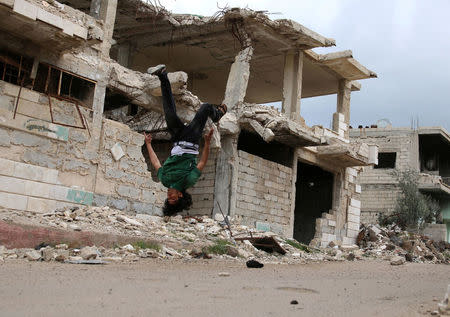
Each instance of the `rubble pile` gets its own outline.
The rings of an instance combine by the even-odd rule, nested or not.
[[[399,226],[394,224],[387,227],[381,227],[377,225],[362,225],[357,239],[357,243],[366,256],[390,258],[392,265],[398,265],[402,264],[406,261],[410,262],[445,263],[450,263],[450,244],[444,241],[436,242],[426,236],[402,230]]]
[[[0,246],[0,262],[12,259],[27,259],[31,261],[56,261],[76,263],[133,262],[146,258],[194,260],[195,259],[215,259],[245,261],[254,259],[261,262],[274,264],[289,263],[304,263],[312,261],[346,261],[376,259],[390,260],[392,265],[400,265],[407,261],[437,263],[449,263],[450,253],[450,244],[443,242],[436,243],[426,237],[402,231],[396,226],[384,228],[375,225],[363,226],[357,240],[359,246],[342,246],[337,242],[331,242],[328,248],[318,249],[307,246],[296,241],[287,239],[271,232],[260,231],[240,224],[238,219],[225,219],[220,215],[216,215],[215,219],[205,216],[178,216],[167,218],[144,214],[130,215],[118,210],[107,207],[92,207],[87,206],[80,208],[71,208],[59,209],[49,213],[42,214],[10,210],[0,210],[0,220],[15,223],[57,228],[66,231],[76,231],[106,233],[131,238],[134,242],[117,243],[114,247],[74,245],[68,245],[63,242],[51,245],[42,243],[33,249],[10,249]],[[229,229],[227,223],[231,223]]]
[[[80,231],[106,233],[135,238],[136,243],[121,245],[111,248],[97,247],[93,246],[89,257],[83,256],[83,248],[76,248],[62,244],[54,246],[45,245],[37,246],[36,250],[26,249],[0,250],[0,259],[8,259],[25,258],[32,260],[78,261],[83,260],[124,261],[136,261],[142,258],[183,259],[209,258],[242,260],[257,259],[265,263],[304,263],[308,261],[327,261],[343,260],[327,253],[281,237],[273,233],[260,231],[240,224],[233,218],[230,226],[232,237],[223,217],[212,218],[205,216],[195,217],[178,215],[167,219],[163,217],[142,214],[132,215],[125,214],[121,211],[107,207],[85,207],[81,208],[63,209],[44,214],[31,214],[27,212],[4,210],[0,211],[0,220],[4,220],[17,223],[40,225],[70,231]],[[281,248],[286,251],[284,255],[276,251],[268,252],[256,248],[246,237],[272,237]]]

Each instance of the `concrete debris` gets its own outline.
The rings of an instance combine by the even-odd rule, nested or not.
[[[41,259],[41,254],[40,252],[35,250],[31,250],[31,251],[26,252],[26,258],[30,261],[37,261]]]
[[[394,224],[387,227],[381,227],[377,225],[363,225],[360,231],[356,242],[367,257],[388,257],[399,256],[404,260],[411,262],[444,263],[450,263],[450,244],[444,241],[436,242],[426,236],[401,230],[399,226]],[[399,262],[398,258],[394,262]]]
[[[402,264],[407,261],[434,263],[449,263],[449,245],[444,243],[436,243],[423,237],[403,232],[397,227],[384,228],[364,226],[361,230],[358,241],[361,249],[357,246],[344,246],[333,243],[328,248],[320,249],[312,248],[269,232],[260,231],[240,224],[238,219],[231,219],[232,238],[224,224],[206,216],[191,217],[178,215],[165,222],[162,217],[141,214],[134,216],[109,207],[86,207],[59,209],[51,213],[37,214],[31,217],[25,212],[9,210],[1,210],[2,219],[6,213],[9,219],[17,223],[24,223],[62,229],[61,223],[76,224],[84,232],[93,232],[123,237],[136,242],[118,243],[114,247],[92,246],[85,246],[79,249],[70,247],[70,243],[53,245],[41,244],[38,251],[40,258],[30,249],[10,249],[0,246],[0,256],[7,261],[16,258],[22,258],[39,260],[78,263],[82,260],[102,260],[110,263],[121,262],[131,263],[149,258],[194,260],[199,259],[233,260],[243,262],[249,267],[262,267],[264,263],[280,264],[285,263],[304,263],[314,261],[342,261],[367,260],[379,258]],[[275,251],[270,253],[256,248],[249,240],[240,240],[248,236],[274,239],[286,252],[285,256]],[[409,251],[399,246],[404,245]],[[375,236],[378,241],[373,241]]]
[[[405,261],[405,257],[397,255],[393,257],[390,262],[391,265],[400,265],[404,264],[406,260]]]

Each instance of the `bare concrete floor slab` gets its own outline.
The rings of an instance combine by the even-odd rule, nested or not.
[[[300,265],[267,265],[261,269],[248,269],[240,263],[211,262],[203,261],[186,263],[151,260],[137,264],[112,264],[101,266],[78,265],[51,263],[7,262],[0,264],[0,316],[246,316],[424,316],[427,309],[436,310],[437,300],[442,300],[450,279],[450,265],[409,264],[393,267],[387,262],[341,262]],[[228,272],[230,276],[219,276],[219,272]],[[293,300],[298,300],[298,305],[289,304]]]

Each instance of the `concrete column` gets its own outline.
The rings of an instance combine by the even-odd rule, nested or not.
[[[90,15],[95,18],[98,19],[100,19],[100,10],[102,2],[102,0],[91,0],[90,9]]]
[[[283,83],[283,93],[282,112],[286,114],[290,118],[294,120],[296,119],[300,119],[300,103],[302,87],[303,59],[304,53],[301,51],[288,51],[285,56],[284,74]]]
[[[292,165],[292,177],[291,198],[291,215],[289,221],[289,225],[288,232],[285,232],[286,237],[291,238],[293,238],[294,234],[295,211],[296,203],[296,186],[298,171],[297,167],[298,165],[298,149],[294,149],[294,153]]]
[[[350,105],[351,89],[351,85],[352,87],[351,81],[343,79],[339,81],[339,85],[337,97],[337,112],[343,114],[344,116],[344,122],[348,125],[349,125],[350,119]],[[348,137],[348,132],[347,135]]]
[[[109,57],[109,51],[111,47],[112,38],[115,21],[118,0],[91,0],[90,15],[99,20],[103,20],[104,24],[104,37],[103,42],[101,46],[101,54],[105,57]]]
[[[218,213],[221,214],[220,209],[221,208],[225,215],[234,215],[236,204],[236,196],[238,176],[238,163],[237,140],[237,136],[224,136],[222,140],[221,148],[217,158],[214,194],[214,201],[213,216]],[[220,208],[217,205],[220,204]]]
[[[230,70],[226,88],[224,102],[227,106],[229,110],[235,108],[237,104],[243,102],[245,97],[247,87],[250,73],[250,61],[253,54],[253,49],[250,45],[248,47],[240,51],[236,57],[234,62],[232,65]]]
[[[126,42],[125,43],[121,43],[118,47],[117,60],[119,64],[125,67],[129,67],[130,49],[130,43]]]

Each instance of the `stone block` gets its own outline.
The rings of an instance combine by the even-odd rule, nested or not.
[[[354,230],[348,229],[347,232],[347,236],[350,238],[356,238],[358,236],[359,232],[359,230]]]
[[[26,210],[28,202],[28,197],[23,195],[12,194],[10,193],[0,192],[0,207],[1,207],[20,210]]]
[[[6,96],[7,95],[14,97],[18,97],[17,96],[19,92],[20,86],[15,85],[10,83],[4,82],[3,85],[3,92]]]
[[[56,201],[47,199],[36,198],[34,197],[29,197],[28,200],[27,209],[25,210],[40,213],[45,213],[53,211],[56,209]]]
[[[110,198],[108,201],[108,205],[114,208],[121,210],[127,210],[129,206],[129,204],[128,200],[124,199],[122,199]]]
[[[51,142],[47,139],[25,132],[14,130],[11,134],[11,142],[12,144],[21,145],[32,147],[37,146],[43,146]]]
[[[26,189],[26,182],[27,181],[8,176],[0,176],[0,191],[17,194],[25,195]]]
[[[356,208],[359,208],[360,210],[361,206],[361,202],[358,200],[352,198],[350,201],[350,206],[352,206]]]
[[[125,154],[119,142],[118,142],[114,144],[114,145],[110,150],[111,153],[115,161],[117,161],[121,159]]]
[[[154,205],[153,204],[138,202],[133,202],[131,205],[131,211],[133,211],[137,213],[137,214],[141,214],[158,215],[158,216],[163,214],[162,213],[161,210]]]
[[[37,13],[36,19],[41,21],[58,28],[63,30],[63,25],[62,18],[47,11],[41,8],[38,8]]]
[[[350,230],[360,231],[359,230],[360,226],[359,222],[350,222],[350,220],[347,224],[347,228]]]
[[[117,193],[122,196],[129,198],[135,199],[139,199],[140,194],[140,190],[134,187],[127,186],[123,185],[119,185],[117,188]]]
[[[154,203],[156,200],[156,195],[154,191],[144,190],[142,190],[142,200],[145,202]]]
[[[355,192],[357,193],[361,193],[361,185],[355,185]]]
[[[25,195],[45,198],[49,198],[50,196],[50,190],[52,185],[47,184],[38,182],[32,181],[27,180],[25,183]]]
[[[15,98],[11,96],[3,95],[1,95],[0,98],[0,109],[2,109],[8,111],[13,112],[15,107]]]
[[[14,170],[15,162],[11,160],[0,158],[0,174],[2,175],[9,176],[13,176],[14,172]]]
[[[95,194],[94,193],[92,205],[101,207],[103,206],[107,206],[107,203],[108,197],[103,195]]]
[[[68,187],[57,185],[55,185],[50,187],[49,198],[52,199],[62,201],[66,201],[67,199],[68,192],[70,188]]]
[[[37,6],[31,3],[24,0],[15,0],[13,8],[13,11],[24,16],[29,18],[33,20],[36,20],[38,8]]]
[[[352,214],[348,214],[347,217],[348,221],[351,222],[356,223],[360,223],[360,216],[359,216]]]

